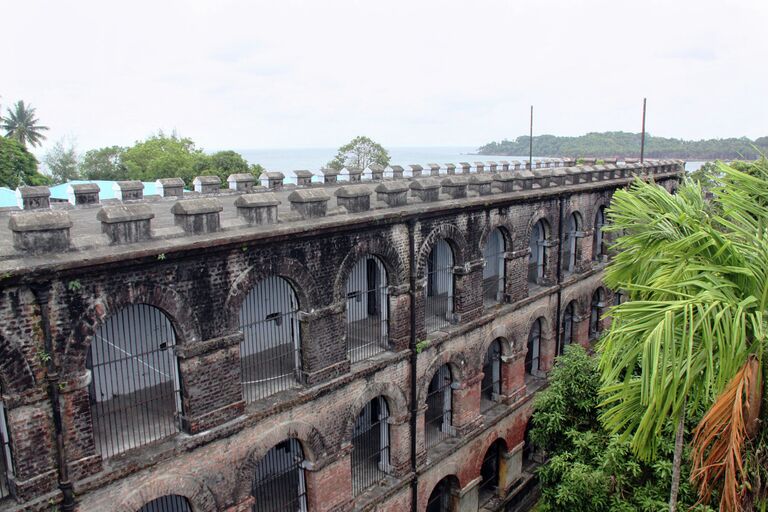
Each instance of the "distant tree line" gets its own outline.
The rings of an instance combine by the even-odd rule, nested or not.
[[[646,133],[645,148],[645,158],[678,158],[692,160],[737,159],[755,160],[768,151],[768,136],[758,138],[753,140],[746,137],[689,141],[681,139],[658,137]],[[533,151],[535,156],[552,157],[638,157],[640,152],[641,134],[625,132],[594,132],[576,137],[563,137],[551,135],[533,136]],[[484,155],[498,155],[521,156],[529,154],[530,136],[520,136],[513,141],[505,139],[500,142],[492,142],[479,148],[478,153]]]

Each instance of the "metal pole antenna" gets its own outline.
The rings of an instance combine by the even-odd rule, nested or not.
[[[646,130],[645,128],[646,118],[646,98],[644,98],[643,101],[642,125],[641,143],[640,162],[643,163],[644,157],[645,134]]]
[[[532,156],[533,134],[533,106],[531,106],[530,109],[530,127],[529,150],[529,169],[532,169]]]

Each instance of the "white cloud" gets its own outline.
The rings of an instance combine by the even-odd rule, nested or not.
[[[336,146],[362,132],[389,146],[471,145],[526,133],[529,104],[535,104],[537,133],[573,134],[607,130],[638,130],[642,97],[648,96],[650,133],[688,138],[765,135],[768,104],[765,100],[767,43],[762,35],[768,16],[768,4],[762,0],[723,3],[710,0],[647,1],[641,2],[588,0],[508,1],[300,1],[266,2],[204,1],[66,2],[28,0],[3,5],[4,37],[12,46],[3,56],[0,85],[3,106],[21,98],[37,107],[40,119],[51,128],[49,143],[64,135],[76,137],[82,148],[129,143],[161,128],[190,136],[205,148],[311,147]]]

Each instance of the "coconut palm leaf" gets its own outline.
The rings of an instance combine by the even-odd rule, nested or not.
[[[0,128],[6,131],[6,136],[17,140],[22,144],[26,146],[28,142],[31,146],[38,146],[45,137],[41,132],[50,128],[40,125],[35,113],[35,108],[25,105],[23,101],[18,101],[14,106],[13,110],[8,109],[8,116],[0,119],[1,123]]]

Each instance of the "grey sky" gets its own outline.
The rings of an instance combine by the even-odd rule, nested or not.
[[[608,130],[639,131],[642,96],[649,97],[649,131],[657,135],[696,138],[768,135],[767,56],[768,1],[653,0],[637,1],[401,1],[397,0],[236,2],[232,1],[44,1],[2,2],[4,45],[0,73],[0,101],[4,108],[20,98],[36,106],[41,121],[51,127],[47,145],[64,136],[73,137],[81,150],[113,144],[127,145],[161,128],[188,136],[206,148],[336,147],[358,134],[366,134],[387,146],[474,145],[527,133],[529,104],[536,107],[536,132],[569,135]]]

